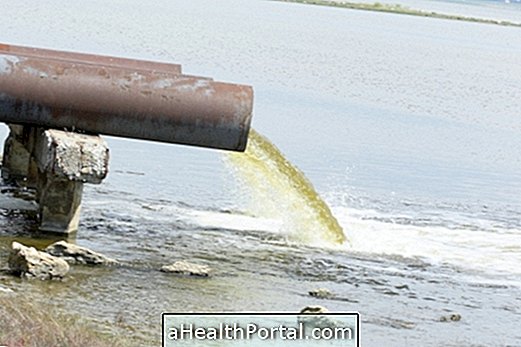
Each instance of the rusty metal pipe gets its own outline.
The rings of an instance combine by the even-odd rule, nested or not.
[[[21,58],[42,58],[48,61],[56,60],[59,61],[64,61],[78,65],[90,65],[109,68],[113,67],[117,68],[130,69],[135,72],[140,71],[144,71],[151,75],[155,75],[161,77],[169,76],[173,74],[178,74],[187,77],[193,77],[198,79],[213,80],[213,78],[207,77],[188,75],[181,73],[181,65],[174,64],[160,63],[150,61],[111,57],[109,56],[99,56],[80,53],[56,51],[36,48],[31,48],[19,46],[10,46],[13,51],[17,51],[17,53],[2,50],[2,47],[6,45],[0,43],[0,54],[14,54]],[[101,61],[98,63],[94,62],[97,60]],[[53,54],[54,52],[59,54]]]
[[[207,79],[171,73],[142,70],[126,67],[68,61],[0,52],[0,122],[27,124],[55,128],[79,129],[89,132],[133,138],[240,151],[245,150],[253,106],[253,89],[248,86],[217,82]]]
[[[138,70],[160,71],[170,73],[181,74],[181,65],[175,64],[125,58],[107,56],[73,52],[60,51],[47,49],[22,46],[0,43],[0,52],[3,53],[60,60],[71,61],[82,63],[116,67],[132,68]]]

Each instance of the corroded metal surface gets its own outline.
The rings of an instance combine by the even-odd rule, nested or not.
[[[181,65],[175,64],[125,58],[90,54],[84,53],[60,51],[54,50],[14,45],[0,43],[0,52],[17,55],[36,57],[46,58],[50,59],[70,61],[116,67],[124,67],[139,70],[144,70],[161,71],[170,73],[181,74]]]
[[[144,66],[138,69],[129,66],[104,64],[84,61],[63,59],[4,51],[0,50],[0,121],[21,124],[29,124],[55,128],[79,129],[84,131],[125,137],[232,150],[241,151],[245,149],[250,125],[253,105],[253,90],[248,86],[217,82],[210,79],[183,75],[176,72],[148,69]]]

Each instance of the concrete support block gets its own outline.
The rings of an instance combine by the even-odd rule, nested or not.
[[[109,151],[106,142],[99,136],[74,133],[51,129],[49,130],[41,130],[36,133],[34,146],[32,153],[39,171],[47,173],[62,179],[87,183],[99,184],[106,177],[108,170]]]
[[[40,230],[56,233],[62,233],[67,234],[77,231],[79,224],[83,186],[83,182],[69,180],[42,173],[38,191],[39,208]]]
[[[82,194],[84,183],[99,184],[106,176],[108,172],[109,151],[106,143],[100,136],[74,133],[51,129],[49,130],[29,126],[9,125],[11,131],[6,141],[2,177],[11,180],[28,187],[36,188],[36,198],[39,204],[40,230],[67,234],[78,230]]]
[[[22,182],[27,178],[28,173],[30,154],[24,143],[22,135],[23,131],[23,126],[15,125],[10,125],[10,133],[4,144],[4,150],[2,168],[2,179],[9,181]]]
[[[99,136],[73,133],[56,130],[40,130],[36,132],[32,156],[39,175],[38,182],[38,194],[40,225],[40,230],[58,233],[71,233],[78,229],[82,195],[84,182],[98,184],[106,177],[108,170],[109,151],[106,142]]]

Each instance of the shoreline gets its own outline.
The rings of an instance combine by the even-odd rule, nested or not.
[[[432,11],[426,11],[413,9],[397,4],[385,4],[376,2],[371,4],[367,3],[345,2],[341,2],[326,0],[269,0],[280,2],[306,4],[310,5],[334,7],[356,10],[379,12],[425,17],[469,22],[474,23],[488,24],[521,28],[521,23],[499,20],[473,17],[469,17],[461,15],[453,15],[440,13]]]
[[[36,346],[49,347],[58,345],[63,346],[117,347],[123,347],[135,342],[141,344],[139,340],[128,339],[116,334],[105,332],[77,314],[60,310],[51,303],[45,307],[41,307],[19,294],[13,293],[2,295],[0,291],[0,346]],[[125,325],[116,319],[114,325]]]

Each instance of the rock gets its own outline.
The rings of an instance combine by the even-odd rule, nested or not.
[[[12,250],[8,260],[9,269],[16,274],[26,278],[35,278],[43,280],[56,279],[61,279],[69,272],[69,265],[64,260],[46,253],[38,251],[33,247],[27,247],[17,242],[12,242]]]
[[[456,322],[461,320],[461,315],[457,313],[454,313],[452,314],[440,317],[440,321],[443,322]]]
[[[211,268],[207,266],[203,265],[194,264],[184,261],[178,261],[170,265],[166,265],[161,268],[160,271],[168,273],[173,273],[181,275],[186,275],[202,277],[209,277],[211,272]]]
[[[79,246],[69,243],[65,241],[59,241],[52,244],[45,249],[45,253],[46,252],[54,256],[62,258],[70,264],[104,265],[112,265],[118,263],[116,260],[109,258],[99,253],[93,251],[87,248]]]
[[[317,305],[313,305],[311,306],[307,306],[300,311],[300,314],[317,314],[328,313],[329,311],[328,309],[322,306]]]
[[[307,306],[300,311],[300,315],[298,316],[297,321],[302,324],[308,328],[332,328],[337,326],[338,322],[324,314],[330,312],[326,307],[315,305],[317,306]]]
[[[326,299],[331,298],[335,296],[331,291],[326,288],[318,288],[308,292],[308,293],[310,296],[322,299]]]

